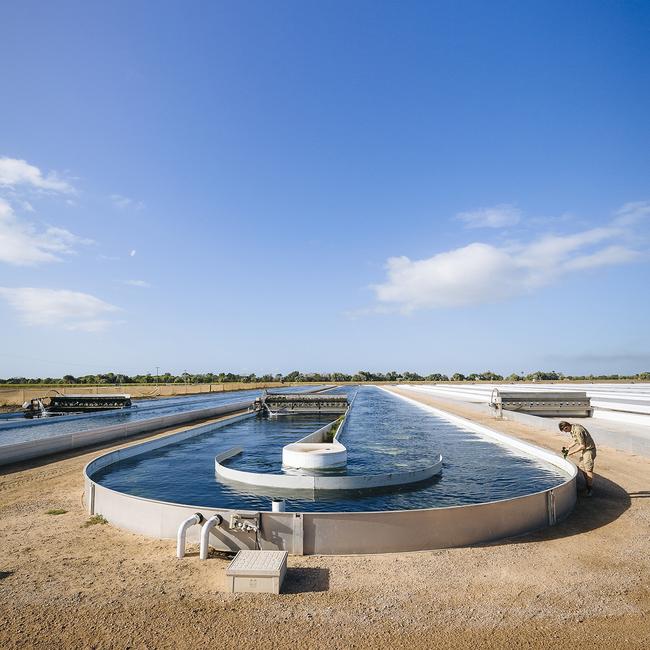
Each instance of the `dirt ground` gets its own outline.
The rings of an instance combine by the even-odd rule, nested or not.
[[[152,540],[100,524],[84,527],[87,517],[82,505],[82,469],[98,450],[15,469],[0,474],[0,648],[7,648],[343,648],[650,648],[650,459],[600,447],[594,498],[579,498],[574,514],[556,527],[518,538],[476,547],[391,555],[331,557],[291,557],[283,595],[224,594],[226,556],[213,555],[207,562],[199,562],[197,547],[183,561],[175,558],[175,542]],[[505,432],[556,450],[567,440],[514,422],[494,422],[460,407],[418,395],[422,401],[486,423]],[[52,509],[65,510],[64,514],[45,514]]]

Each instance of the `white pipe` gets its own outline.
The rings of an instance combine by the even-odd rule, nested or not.
[[[221,524],[224,519],[219,515],[214,515],[207,520],[202,526],[200,538],[200,560],[206,560],[208,555],[209,539],[209,533],[212,528]]]
[[[178,528],[177,539],[177,557],[181,560],[185,555],[186,532],[193,525],[199,524],[203,521],[203,517],[200,513],[196,513],[183,521]]]
[[[273,499],[272,502],[272,512],[285,512],[285,500],[277,499]]]

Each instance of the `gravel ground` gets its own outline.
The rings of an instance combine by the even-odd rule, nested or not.
[[[468,647],[521,648],[650,648],[650,460],[600,447],[597,463],[597,481],[592,499],[580,498],[573,516],[552,529],[484,546],[394,555],[327,557],[291,557],[283,595],[224,594],[226,555],[213,554],[209,561],[200,563],[196,547],[183,562],[174,558],[175,542],[149,539],[100,524],[84,527],[87,517],[81,503],[83,485],[81,469],[98,451],[4,471],[0,476],[0,648],[287,648],[464,648]],[[567,440],[514,422],[497,422],[427,396],[417,396],[422,401],[483,422],[505,432],[557,450]],[[63,514],[45,514],[50,509],[66,510]]]

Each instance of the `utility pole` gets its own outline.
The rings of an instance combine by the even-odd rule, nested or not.
[[[156,385],[158,385],[159,381],[159,366],[156,366]]]

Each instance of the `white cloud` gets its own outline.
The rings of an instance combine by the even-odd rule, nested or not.
[[[565,264],[566,270],[580,270],[602,266],[622,264],[635,261],[641,257],[641,253],[619,245],[613,245],[594,253],[576,257]]]
[[[74,189],[67,181],[59,177],[55,172],[51,172],[45,176],[38,167],[30,164],[23,160],[4,157],[0,157],[0,186],[15,188],[16,186],[25,185],[38,189],[64,193],[73,193]]]
[[[129,254],[130,257],[134,257],[135,256],[137,251],[134,249],[130,251]]]
[[[93,241],[77,236],[65,229],[53,226],[49,226],[39,231],[33,224],[19,220],[8,202],[0,197],[0,261],[19,266],[28,266],[46,262],[61,261],[63,255],[74,254],[75,246],[89,244]]]
[[[538,284],[545,284],[553,274],[561,271],[563,262],[566,266],[566,258],[579,249],[621,236],[623,234],[621,230],[612,228],[596,228],[564,236],[550,235],[544,236],[526,246],[515,248],[514,252],[519,253],[520,265],[528,271]]]
[[[4,199],[0,198],[0,223],[6,222],[14,217],[14,212],[10,204]]]
[[[115,322],[106,319],[107,314],[119,311],[118,307],[105,302],[89,294],[74,291],[36,288],[8,288],[0,287],[0,294],[20,316],[25,324],[32,326],[51,326],[71,330],[95,332],[104,330]]]
[[[136,210],[140,210],[144,208],[144,202],[140,201],[136,201],[128,197],[118,194],[113,194],[109,197],[117,208],[122,209],[131,208]]]
[[[151,284],[143,280],[138,280],[132,279],[134,280],[126,280],[124,283],[131,286],[142,288],[150,288]]]
[[[512,295],[517,281],[517,266],[514,257],[506,251],[484,243],[473,243],[465,247],[437,254],[427,259],[413,261],[404,256],[391,258],[387,261],[387,282],[373,287],[380,302],[395,304],[407,312],[424,307],[458,307],[468,304],[484,302],[494,298],[497,291],[499,295]]]
[[[612,222],[614,226],[595,228],[564,236],[550,235],[542,236],[530,242],[497,246],[487,243],[475,242],[463,247],[440,253],[424,260],[412,260],[405,256],[389,258],[386,265],[387,275],[385,282],[372,287],[382,308],[390,305],[406,313],[422,308],[436,308],[455,307],[498,301],[527,293],[556,281],[566,274],[604,266],[625,264],[640,259],[642,253],[624,244],[630,236],[630,231],[622,228],[617,218]]]
[[[645,219],[650,219],[650,201],[640,201],[636,202],[630,202],[623,205],[616,213],[616,218],[613,223],[622,226],[630,226],[638,223]]]
[[[458,213],[455,218],[465,223],[467,228],[502,228],[508,226],[516,225],[521,220],[521,211],[513,205],[509,204],[500,204],[493,207],[485,208],[481,208],[476,210]]]

